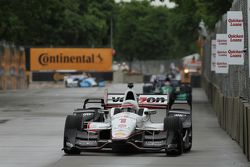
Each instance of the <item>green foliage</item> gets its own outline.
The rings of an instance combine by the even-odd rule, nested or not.
[[[213,30],[216,22],[221,18],[221,16],[229,10],[232,4],[233,0],[187,0],[171,0],[169,1],[175,2],[180,10],[186,9],[184,10],[189,10],[189,15],[193,15],[194,16],[200,20],[203,19],[210,30]],[[192,4],[191,6],[189,5]],[[197,8],[192,8],[195,7]]]
[[[111,13],[116,3],[112,0],[99,0],[94,1],[90,0],[40,0],[42,1],[36,0],[1,0],[0,3],[0,34],[1,38],[13,42],[17,44],[34,46],[38,45],[45,46],[85,46],[90,47],[107,45],[107,37],[109,33],[109,25]]]
[[[151,6],[149,0],[140,1],[132,0],[132,3],[115,3],[114,0],[10,0],[0,0],[0,38],[18,45],[31,46],[36,46],[91,47],[110,47],[110,42],[111,26],[113,30],[114,46],[117,54],[116,58],[129,61],[137,60],[168,59],[182,57],[197,51],[196,45],[196,41],[198,37],[197,27],[202,18],[211,30],[217,20],[228,10],[231,5],[232,0],[171,0],[177,4],[177,7],[173,9]]]
[[[171,36],[169,32],[169,9],[162,7],[154,7],[150,5],[147,1],[140,2],[136,1],[132,1],[131,3],[124,3],[119,5],[119,11],[116,22],[116,38],[115,44],[119,57],[129,61],[133,61],[135,59],[141,60],[164,59],[168,57],[171,57],[170,53],[171,40],[172,42]]]

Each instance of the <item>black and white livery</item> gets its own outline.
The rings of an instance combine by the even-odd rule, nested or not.
[[[104,99],[86,99],[82,108],[75,111],[72,115],[68,115],[66,119],[65,125],[63,147],[64,152],[68,154],[80,154],[81,151],[92,150],[111,149],[115,152],[127,151],[132,148],[141,151],[154,151],[158,152],[164,150],[167,155],[181,155],[185,151],[190,151],[192,144],[192,127],[191,110],[169,109],[169,99],[168,95],[140,95],[135,93],[132,89],[133,85],[129,83],[128,90],[123,94],[107,94]],[[151,120],[151,115],[156,114],[156,109],[164,109],[163,112],[167,110],[164,122],[160,123],[153,123]],[[95,105],[95,107],[87,107],[91,103]]]

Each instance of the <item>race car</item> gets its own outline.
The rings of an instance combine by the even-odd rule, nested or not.
[[[186,119],[182,119],[189,113],[185,111],[181,112],[180,111],[168,110],[166,117],[162,123],[153,123],[151,120],[151,115],[156,114],[156,110],[150,110],[153,109],[164,109],[163,113],[169,106],[168,95],[149,95],[137,94],[132,90],[133,85],[129,83],[128,90],[123,94],[109,94],[108,92],[104,99],[86,99],[82,108],[76,110],[72,115],[68,115],[65,123],[63,149],[66,154],[80,154],[81,151],[88,150],[99,150],[107,148],[111,149],[115,152],[126,151],[130,148],[142,151],[158,151],[165,150],[166,155],[180,155],[185,151],[191,150],[190,143],[186,143],[187,139],[186,130]],[[95,107],[86,107],[91,104]]]
[[[84,79],[85,78],[87,78],[83,75],[72,75],[68,76],[64,76],[64,83],[66,88],[73,87],[79,87],[79,85],[80,81]]]
[[[178,80],[175,78],[167,77],[163,75],[152,75],[150,82],[148,82],[144,83],[143,88],[143,94],[164,94],[162,90],[166,85],[166,81],[167,82],[171,83],[167,86],[171,86],[174,89],[185,89],[186,91],[190,91],[192,90],[190,84],[188,83],[183,83]]]
[[[165,75],[152,75],[150,79],[150,82],[144,83],[143,88],[143,94],[159,94],[160,90],[160,89],[164,84],[166,77]]]

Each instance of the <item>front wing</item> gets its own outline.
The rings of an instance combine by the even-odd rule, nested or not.
[[[166,141],[166,132],[162,131],[154,131],[148,130],[150,131],[140,130],[136,130],[128,139],[124,140],[112,140],[110,135],[111,129],[106,129],[108,130],[92,131],[77,131],[76,134],[75,139],[75,143],[71,145],[71,146],[76,148],[80,150],[99,150],[107,148],[111,148],[119,146],[131,146],[136,149],[138,150],[145,151],[159,151],[163,149],[165,149]]]

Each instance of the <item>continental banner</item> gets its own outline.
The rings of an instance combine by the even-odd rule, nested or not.
[[[30,65],[31,71],[52,70],[75,70],[99,72],[105,72],[112,71],[112,49],[108,48],[31,48],[30,51]]]

